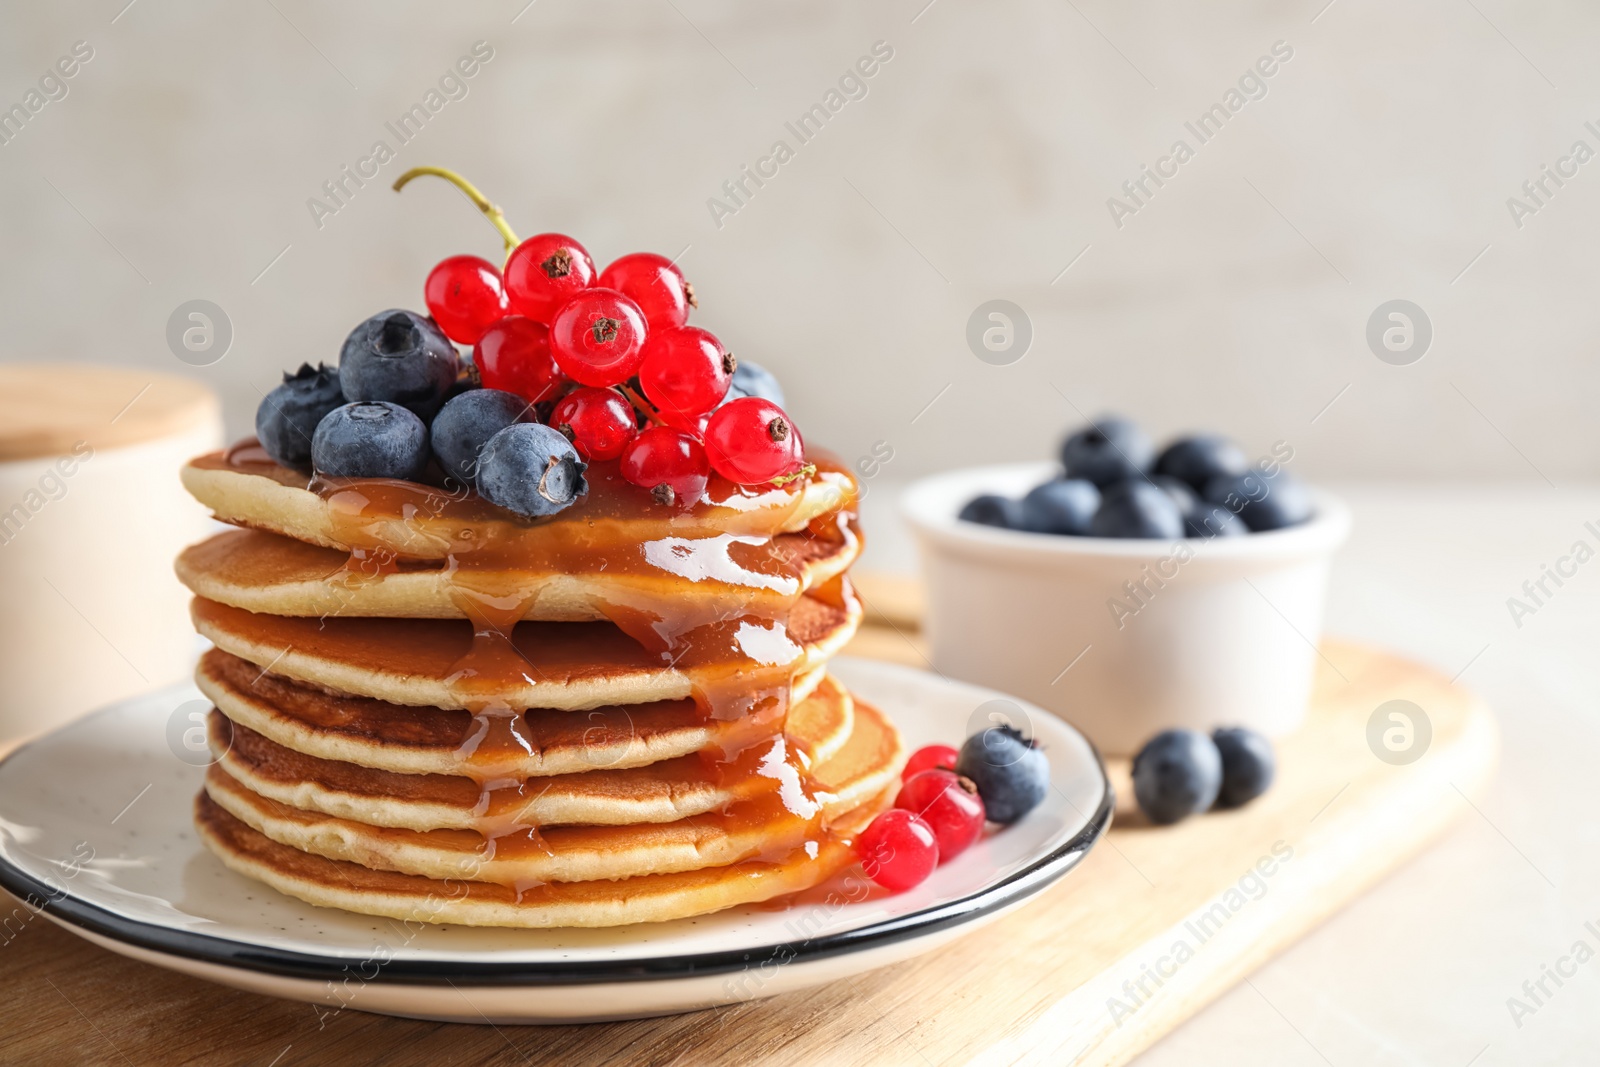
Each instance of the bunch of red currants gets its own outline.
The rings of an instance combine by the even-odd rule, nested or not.
[[[427,278],[424,297],[434,320],[452,341],[472,347],[483,386],[512,393],[533,404],[553,403],[546,421],[569,438],[584,461],[617,459],[624,478],[653,492],[658,502],[688,505],[701,498],[711,471],[743,486],[789,480],[805,467],[803,438],[785,412],[768,398],[748,395],[727,399],[737,366],[735,358],[709,331],[686,324],[690,309],[697,306],[692,287],[671,259],[650,252],[624,255],[597,274],[590,254],[571,237],[552,233],[527,237],[510,250],[503,272],[483,258],[462,254],[440,261]]]

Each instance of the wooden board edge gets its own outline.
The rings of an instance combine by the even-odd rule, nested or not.
[[[1267,908],[1243,908],[1157,986],[1148,979],[1144,986],[1154,994],[1135,1005],[1122,984],[1138,978],[1179,942],[1196,940],[1184,927],[1219,898],[1129,952],[1094,979],[984,1051],[973,1064],[1048,1063],[1087,1067],[1118,1067],[1130,1061],[1352,901],[1424,851],[1450,827],[1469,805],[1456,796],[1480,797],[1493,779],[1498,753],[1498,732],[1489,708],[1474,697],[1461,740],[1418,775],[1393,777],[1391,785],[1373,796],[1393,806],[1393,817],[1382,822],[1386,833],[1356,832],[1341,829],[1341,823],[1360,821],[1356,813],[1331,812],[1327,820],[1296,843],[1291,877],[1301,883],[1295,891],[1266,892]],[[1132,1010],[1113,1017],[1112,996]]]

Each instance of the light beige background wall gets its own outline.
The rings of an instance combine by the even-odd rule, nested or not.
[[[55,60],[86,40],[94,57],[0,152],[0,358],[81,358],[184,371],[163,337],[169,313],[190,298],[212,299],[230,315],[236,339],[220,363],[191,371],[223,392],[233,432],[247,431],[257,399],[289,364],[332,357],[352,324],[387,305],[419,306],[426,269],[449,252],[496,253],[495,234],[443,184],[390,193],[383,183],[413,164],[455,165],[499,199],[523,234],[552,228],[578,235],[601,260],[641,247],[678,255],[703,297],[697,321],[784,377],[807,437],[854,459],[889,441],[895,477],[962,462],[1043,455],[1079,410],[1126,410],[1159,431],[1220,426],[1257,451],[1285,438],[1310,476],[1485,476],[1555,482],[1600,473],[1600,445],[1587,417],[1597,400],[1594,242],[1600,218],[1600,162],[1588,163],[1518,228],[1505,202],[1580,139],[1599,151],[1600,77],[1592,60],[1600,13],[1576,2],[1520,6],[1503,0],[1313,0],[1309,4],[1037,2],[743,3],[676,0],[455,4],[77,0],[7,7],[0,15],[0,108],[18,103]],[[344,209],[315,226],[306,200],[372,146],[479,39],[494,57]],[[1249,103],[1120,229],[1105,203],[1186,130],[1279,40],[1294,51]],[[1408,367],[1380,363],[1363,339],[1369,313],[1392,297],[1419,303],[1436,331],[1426,358]],[[1020,304],[1034,324],[1031,351],[1009,367],[980,363],[963,338],[972,309],[993,297]],[[785,129],[880,40],[894,57],[803,147]],[[706,202],[784,137],[796,156],[719,229]]]

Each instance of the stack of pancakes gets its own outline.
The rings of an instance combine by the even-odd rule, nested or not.
[[[528,524],[466,493],[398,481],[322,481],[281,468],[252,443],[190,462],[184,485],[234,529],[184,551],[176,570],[193,593],[194,625],[214,646],[200,661],[196,682],[214,705],[209,728],[214,757],[195,811],[202,839],[230,868],[311,903],[411,920],[517,927],[606,926],[691,916],[810,888],[854,862],[849,839],[891,801],[905,753],[895,726],[828,676],[825,663],[854,634],[861,612],[845,573],[859,552],[853,479],[831,466],[789,485],[743,488],[715,479],[704,500],[687,509],[662,506],[604,462],[590,466],[588,495],[555,518]]]

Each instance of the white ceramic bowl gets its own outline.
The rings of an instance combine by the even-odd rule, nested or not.
[[[1109,755],[1132,755],[1153,734],[1172,727],[1248,726],[1275,737],[1292,731],[1303,718],[1312,683],[1331,556],[1349,535],[1349,510],[1323,491],[1314,493],[1315,515],[1303,526],[1241,537],[1163,541],[1056,536],[1005,530],[957,520],[962,504],[984,492],[1016,497],[1060,471],[1044,462],[961,469],[920,480],[906,490],[900,505],[921,546],[928,606],[925,624],[934,667],[943,674],[1016,694],[1067,719]]]

